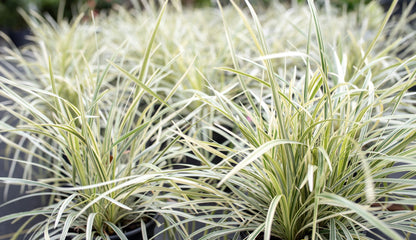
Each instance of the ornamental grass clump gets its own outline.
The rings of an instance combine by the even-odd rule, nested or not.
[[[415,234],[416,212],[414,200],[416,145],[415,112],[410,113],[404,109],[411,97],[407,91],[415,82],[415,57],[394,61],[381,67],[377,64],[383,58],[369,58],[370,54],[375,48],[394,6],[390,10],[374,38],[363,51],[360,61],[352,63],[355,70],[347,76],[348,52],[340,57],[335,53],[337,49],[325,41],[313,2],[309,2],[312,24],[308,31],[308,42],[305,52],[273,54],[269,51],[268,40],[252,6],[246,1],[251,18],[242,10],[235,5],[236,9],[252,34],[250,36],[258,51],[258,58],[246,58],[260,74],[255,76],[239,69],[238,49],[234,47],[229,22],[224,21],[230,52],[234,62],[234,69],[222,68],[236,74],[244,94],[232,100],[217,91],[216,98],[200,98],[234,123],[238,132],[229,136],[235,138],[236,146],[229,157],[213,168],[220,181],[219,186],[225,185],[232,190],[233,205],[222,230],[212,232],[201,239],[208,239],[238,231],[249,239],[370,239],[375,236],[392,239],[410,238],[410,234]],[[292,72],[287,75],[276,72],[273,63],[276,56],[286,59],[298,57],[303,61],[303,65],[285,69],[283,73]],[[246,87],[246,82],[254,80],[258,85],[257,91]]]
[[[4,77],[0,77],[0,93],[6,100],[1,103],[0,108],[17,120],[17,126],[11,125],[6,116],[1,123],[1,139],[7,142],[9,148],[21,153],[9,158],[5,156],[1,160],[29,166],[30,170],[42,169],[45,174],[35,179],[22,177],[0,177],[0,183],[27,186],[31,188],[30,192],[20,198],[4,203],[1,208],[21,199],[37,196],[49,196],[51,203],[41,208],[0,217],[1,222],[29,217],[14,237],[22,234],[29,239],[65,239],[68,235],[76,239],[106,239],[111,235],[116,235],[125,240],[125,228],[133,224],[142,227],[143,240],[148,238],[144,225],[149,221],[156,221],[158,225],[164,223],[169,232],[174,230],[168,226],[176,222],[176,211],[170,207],[169,202],[184,198],[186,189],[194,183],[186,178],[186,172],[172,171],[172,165],[184,152],[183,145],[177,143],[179,138],[175,134],[176,128],[181,128],[183,123],[179,116],[192,100],[172,102],[171,98],[175,93],[176,87],[163,99],[156,93],[155,87],[165,76],[162,68],[149,76],[147,69],[151,61],[151,53],[154,49],[156,32],[162,21],[162,17],[166,7],[165,3],[148,39],[140,67],[130,71],[108,59],[109,63],[91,70],[87,60],[85,66],[73,65],[77,72],[89,72],[88,85],[83,85],[75,78],[73,83],[77,93],[77,105],[60,92],[52,63],[53,59],[60,56],[46,55],[49,60],[49,74],[46,78],[51,82],[48,90],[34,85],[30,82],[16,81]],[[34,216],[44,216],[45,220],[38,222],[28,229],[24,229]],[[113,85],[103,85],[113,75],[108,72],[119,72]],[[185,231],[176,223],[176,234],[182,237]],[[19,139],[18,144],[6,139],[10,138]]]

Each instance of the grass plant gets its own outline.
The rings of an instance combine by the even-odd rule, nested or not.
[[[304,66],[283,69],[284,73],[292,71],[293,75],[276,73],[273,63],[275,56],[269,49],[267,37],[252,6],[247,2],[249,14],[234,5],[251,33],[251,38],[258,51],[258,57],[249,60],[261,77],[239,70],[238,51],[233,45],[229,22],[224,21],[231,55],[235,60],[233,69],[224,68],[237,74],[245,97],[230,99],[217,91],[216,98],[201,98],[234,123],[238,132],[231,135],[239,145],[234,148],[232,155],[214,168],[220,181],[219,186],[226,183],[234,194],[234,205],[229,209],[228,222],[223,229],[207,235],[204,239],[233,232],[233,223],[238,226],[234,232],[249,232],[247,239],[255,239],[260,236],[269,239],[371,239],[370,234],[381,238],[398,239],[408,238],[415,233],[414,185],[415,135],[415,114],[401,111],[402,100],[408,94],[407,90],[415,83],[415,57],[412,57],[381,68],[376,67],[381,58],[370,58],[369,53],[374,49],[394,6],[390,10],[374,38],[362,55],[360,61],[353,62],[354,71],[346,76],[348,54],[343,54],[343,59],[327,57],[335,55],[336,47],[330,48],[324,38],[314,5],[309,1],[312,25],[309,31],[306,52],[296,52],[303,60]],[[246,82],[252,80],[257,81],[259,92],[245,86]],[[283,53],[278,56],[287,59],[293,58],[293,53]],[[399,211],[391,211],[391,205],[400,204]]]
[[[183,197],[180,185],[193,184],[183,174],[171,170],[171,163],[182,155],[182,147],[178,143],[173,130],[181,126],[179,122],[171,123],[190,102],[171,102],[171,96],[176,92],[175,88],[163,99],[152,90],[153,86],[165,76],[162,68],[148,76],[151,53],[154,49],[155,36],[167,4],[165,4],[146,43],[146,47],[140,68],[129,71],[112,62],[91,72],[88,66],[70,65],[78,72],[88,71],[89,86],[81,84],[83,80],[75,84],[78,100],[76,105],[59,91],[52,63],[54,56],[46,55],[49,59],[49,72],[50,90],[33,86],[32,82],[14,81],[1,76],[0,93],[7,101],[2,102],[1,109],[19,120],[17,126],[12,126],[3,120],[1,132],[8,134],[1,139],[7,142],[11,148],[24,154],[22,158],[18,157],[12,158],[2,157],[3,160],[30,166],[30,170],[41,169],[49,174],[37,179],[13,177],[1,177],[0,181],[6,184],[23,185],[32,187],[32,191],[21,198],[43,195],[48,195],[51,200],[50,205],[31,211],[17,213],[1,217],[0,222],[28,217],[29,219],[15,235],[14,238],[21,234],[28,222],[39,215],[47,218],[31,227],[25,237],[32,239],[64,239],[68,236],[73,236],[77,239],[106,239],[108,235],[115,234],[122,239],[126,239],[123,228],[135,222],[144,227],[145,221],[153,220],[165,222],[167,227],[175,222],[175,210],[171,209],[168,202]],[[104,85],[111,71],[119,71],[115,84],[110,86]],[[16,135],[22,144],[16,144],[6,138]],[[50,115],[45,112],[45,106],[53,111]],[[18,199],[3,204],[3,208]],[[145,230],[142,238],[147,239]],[[26,161],[30,158],[37,159],[33,161]],[[25,149],[26,144],[32,147]]]

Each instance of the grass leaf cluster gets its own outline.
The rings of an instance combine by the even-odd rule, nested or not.
[[[69,234],[77,239],[103,239],[114,233],[125,239],[123,228],[133,222],[143,224],[152,219],[163,225],[168,238],[191,239],[237,239],[240,235],[250,239],[369,239],[373,236],[402,239],[416,233],[414,227],[416,216],[414,200],[416,143],[415,94],[409,91],[415,84],[416,66],[413,43],[409,42],[413,34],[404,17],[394,24],[389,23],[395,2],[385,16],[375,2],[351,12],[328,6],[317,9],[313,1],[289,8],[275,2],[266,9],[252,7],[250,2],[215,8],[187,9],[174,0],[171,5],[167,2],[158,9],[149,3],[144,10],[117,7],[108,13],[87,18],[82,14],[71,22],[56,21],[34,14],[23,14],[33,31],[32,43],[20,49],[12,46],[4,49],[0,80],[1,110],[6,113],[0,121],[1,140],[7,144],[2,160],[10,166],[23,165],[25,175],[17,177],[12,166],[9,175],[0,178],[7,191],[9,184],[31,187],[27,197],[49,195],[49,204],[39,209],[1,217],[0,222],[29,217],[16,236],[22,233],[34,216],[44,216],[45,220],[33,225],[26,236],[32,239],[64,239]],[[205,228],[193,229],[192,222],[204,223]]]

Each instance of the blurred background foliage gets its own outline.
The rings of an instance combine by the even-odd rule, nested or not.
[[[48,14],[54,18],[58,16],[59,9],[63,7],[63,17],[69,19],[73,16],[77,15],[79,11],[100,11],[108,9],[117,4],[129,4],[133,1],[139,2],[143,2],[143,0],[0,0],[0,30],[7,30],[12,29],[14,30],[25,29],[26,25],[23,19],[20,15],[17,10],[22,9],[26,11],[34,10],[42,14]],[[370,3],[370,0],[315,0],[315,3],[319,6],[324,6],[326,2],[345,10],[355,10],[362,4]],[[172,0],[175,1],[181,1],[184,7],[212,7],[216,6],[216,0]],[[252,4],[260,5],[266,7],[276,1],[284,2],[289,5],[300,4],[306,4],[308,0],[251,0]],[[412,0],[401,0],[399,4],[401,6],[409,4]],[[391,1],[389,0],[379,0],[380,3],[388,6]],[[220,0],[221,3],[225,5],[231,1],[229,0]],[[243,3],[245,0],[233,0],[237,3]],[[155,2],[163,0],[153,0]]]
[[[31,11],[33,10],[42,14],[47,14],[55,18],[58,16],[59,9],[63,7],[63,17],[71,19],[70,18],[75,15],[81,10],[92,10],[97,11],[110,8],[115,4],[120,4],[128,1],[124,0],[56,0],[0,0],[0,28],[5,29],[19,29],[26,28],[25,22],[18,12],[18,8],[27,11]]]

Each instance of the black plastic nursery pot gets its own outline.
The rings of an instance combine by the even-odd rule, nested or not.
[[[28,29],[22,29],[24,30],[15,31],[11,30],[8,34],[11,39],[16,46],[19,47],[23,46],[31,42],[30,41],[28,38],[31,34],[31,31]]]
[[[45,196],[27,197],[22,199],[0,207],[0,217],[21,212],[34,210],[47,205],[49,201],[49,198],[46,194]],[[0,240],[11,239],[13,235],[23,226],[26,230],[35,224],[45,220],[45,218],[41,216],[33,218],[25,227],[24,225],[26,221],[30,219],[30,217],[24,217],[16,222],[10,221],[0,223]],[[13,167],[14,169],[13,174],[10,176],[10,168],[14,164],[3,159],[4,157],[8,157],[5,152],[7,146],[5,142],[0,141],[0,177],[19,177],[24,174],[24,167],[18,164]],[[29,190],[27,187],[22,188],[21,186],[13,185],[8,186],[7,193],[7,198],[5,195],[6,185],[0,183],[0,206],[11,200],[19,198],[25,197],[25,192]],[[15,240],[24,240],[22,235]],[[2,117],[5,113],[0,111],[0,117]],[[0,101],[4,101],[4,99],[0,97]]]
[[[18,30],[2,28],[1,27],[0,31],[4,32],[11,40],[17,47],[21,47],[31,42],[28,37],[32,34],[31,30],[27,29],[22,29]]]
[[[128,240],[142,240],[142,230],[141,225],[142,224],[138,223],[136,224],[132,224],[123,229],[124,233]],[[146,224],[146,233],[149,238],[154,236],[156,226],[156,222],[155,221],[150,219]],[[66,240],[70,240],[74,238],[75,238],[77,233],[72,232],[71,235],[66,237]],[[108,236],[110,240],[120,240],[120,238],[116,235],[112,235]]]
[[[140,226],[140,224],[134,224],[136,225],[131,227],[134,228],[130,230],[124,233],[128,240],[141,240],[142,238],[142,229]],[[156,228],[156,222],[152,220],[149,220],[146,224],[146,232],[148,237],[150,237],[154,236],[155,226]],[[109,236],[109,239],[112,240],[120,240],[120,239],[117,235],[113,236]]]
[[[130,240],[141,240],[142,238],[142,229],[140,226],[140,224],[137,224],[133,229],[126,232],[125,231],[125,236]],[[148,237],[150,237],[154,236],[155,226],[156,228],[156,222],[152,220],[151,220],[146,223],[146,232]],[[120,239],[117,235],[113,236],[109,236],[109,239],[112,240],[120,240]]]
[[[2,217],[11,214],[15,214],[21,211],[29,211],[34,210],[47,204],[47,196],[43,197],[36,197],[26,198],[20,201],[14,202],[0,208],[0,217]],[[28,225],[24,225],[26,221],[30,219],[30,217],[25,217],[15,222],[11,221],[4,222],[0,223],[0,240],[6,240],[11,239],[14,234],[22,227],[27,229],[36,224],[45,220],[45,217],[39,216],[31,220]],[[19,197],[23,197],[25,193],[21,193],[20,186],[11,186],[8,192],[8,197],[6,201],[9,200],[15,199]],[[0,204],[4,204],[5,202],[3,198],[4,188],[3,186],[0,186]],[[23,240],[27,239],[21,235],[15,239],[18,240]],[[4,163],[0,160],[0,168],[2,168]]]
[[[190,167],[195,166],[201,166],[201,161],[194,156],[186,156],[179,162],[175,163],[174,168],[177,169],[181,169]],[[219,133],[215,131],[212,131],[212,136],[208,138],[210,139],[207,141],[217,144],[222,145],[226,143],[227,139],[226,137]],[[211,154],[212,158],[211,161],[213,164],[217,164],[221,162],[223,160],[221,157]],[[219,147],[213,146],[212,147],[212,148],[220,152],[225,154],[226,152],[221,150]],[[228,130],[228,131],[232,131],[232,127],[228,126],[225,125],[221,127]]]
[[[250,234],[250,232],[244,231],[242,232],[240,232],[240,238],[243,239],[247,238]],[[262,240],[264,239],[264,235],[265,234],[261,233],[254,239],[258,240]],[[281,238],[276,237],[272,236],[271,235],[270,240],[281,240]]]

